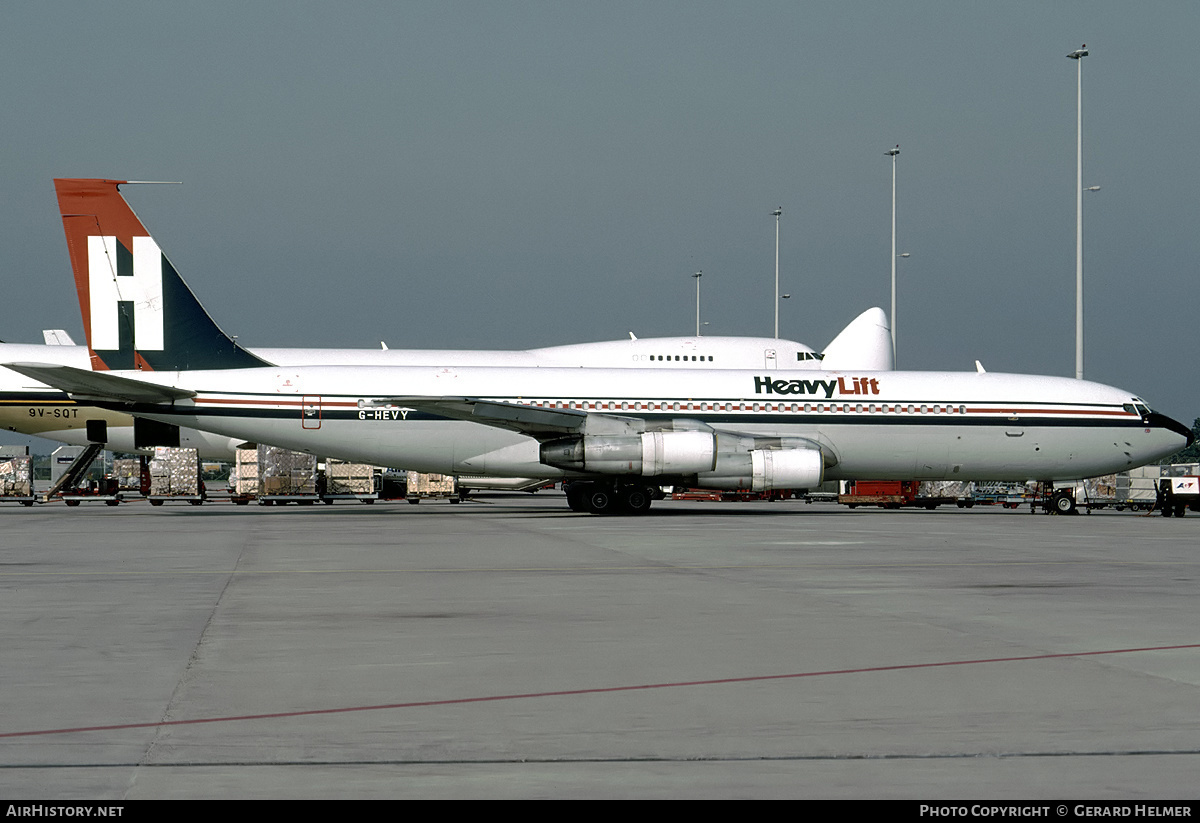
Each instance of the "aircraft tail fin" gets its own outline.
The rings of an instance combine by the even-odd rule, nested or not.
[[[854,369],[888,371],[894,369],[894,357],[887,315],[879,308],[872,308],[862,313],[843,329],[825,349],[822,365],[825,370],[837,370]]]
[[[55,179],[55,185],[93,369],[191,370],[258,367],[270,364],[243,349],[217,326],[147,231],[117,188],[130,181],[99,179]]]

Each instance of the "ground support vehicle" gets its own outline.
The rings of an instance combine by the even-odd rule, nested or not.
[[[729,490],[690,488],[681,487],[674,490],[671,495],[673,500],[740,502],[766,501],[771,502],[803,497],[803,494],[791,489],[776,489],[764,491],[755,491],[747,489]]]
[[[1040,507],[1044,513],[1066,515],[1079,513],[1081,509],[1089,514],[1094,510],[1103,509],[1115,504],[1117,476],[1112,474],[1078,481],[1068,485],[1056,485],[1052,483],[1037,483],[1035,495],[1031,501],[1031,513],[1035,513]]]
[[[861,506],[875,506],[892,509],[897,509],[910,504],[916,499],[919,488],[918,481],[880,481],[858,480],[856,481],[843,481],[843,486],[838,496],[838,502],[852,509]]]
[[[1200,512],[1200,476],[1162,477],[1158,485],[1158,497],[1156,504],[1164,517],[1184,517],[1187,511]]]
[[[975,502],[971,495],[972,483],[957,481],[889,481],[860,480],[842,482],[836,501],[851,508],[871,505],[886,508],[922,508],[932,510],[942,505],[952,505],[962,508],[972,507]]]
[[[103,455],[104,443],[92,443],[87,446],[61,446],[51,454],[51,488],[44,494],[43,503],[55,498],[62,499],[68,506],[75,507],[84,502],[102,502],[110,506],[117,506],[120,502],[117,480],[109,476],[90,480],[86,479],[92,464]]]
[[[998,482],[975,482],[970,498],[975,505],[1000,505],[1006,508],[1018,508],[1021,504],[1031,501],[1032,496],[1024,483]]]
[[[76,507],[85,502],[102,502],[109,506],[116,506],[120,504],[121,500],[116,479],[109,477],[96,480],[88,480],[79,485],[66,489],[58,494],[59,498],[69,507]]]
[[[710,489],[692,489],[680,487],[674,490],[671,495],[672,500],[696,501],[711,502],[718,502],[723,500],[726,493],[720,490]]]

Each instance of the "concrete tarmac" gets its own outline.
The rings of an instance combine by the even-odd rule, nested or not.
[[[646,518],[571,514],[560,494],[485,497],[476,502],[243,508],[230,505],[0,508],[0,694],[0,796],[43,799],[129,800],[147,798],[785,797],[955,799],[1196,799],[1200,795],[1200,619],[1197,615],[1200,518],[1169,519],[1111,512],[1058,518],[996,507],[893,512],[820,504],[659,502]]]

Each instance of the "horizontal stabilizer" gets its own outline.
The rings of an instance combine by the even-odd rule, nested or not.
[[[38,363],[10,363],[4,367],[29,377],[66,393],[77,401],[112,402],[131,404],[158,403],[168,403],[196,396],[195,392],[112,375],[104,372],[95,372],[61,365]]]
[[[46,345],[75,346],[76,344],[67,331],[59,329],[50,330],[43,330],[44,341]]]

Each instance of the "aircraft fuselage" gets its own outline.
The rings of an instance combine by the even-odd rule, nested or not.
[[[787,372],[454,368],[316,367],[205,372],[125,372],[135,379],[197,391],[196,397],[171,404],[143,404],[130,409],[137,415],[224,435],[318,454],[430,472],[557,477],[580,475],[542,463],[537,440],[527,435],[395,403],[380,402],[387,398],[481,398],[537,409],[568,409],[592,416],[642,420],[647,428],[715,430],[718,445],[741,438],[800,438],[820,446],[827,478],[1064,480],[1099,475],[1141,465],[1184,447],[1188,430],[1176,421],[1150,412],[1127,392],[1100,384],[1065,378],[1001,374],[896,372]]]

